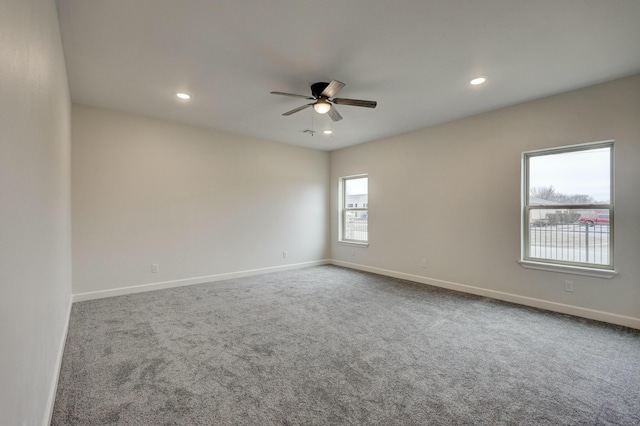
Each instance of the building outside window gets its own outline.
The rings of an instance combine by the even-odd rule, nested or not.
[[[343,242],[364,243],[368,242],[368,175],[358,175],[340,178],[339,204],[340,206],[340,231],[339,240]]]
[[[522,261],[561,265],[584,269],[613,269],[614,190],[613,171],[613,141],[571,146],[523,153]]]

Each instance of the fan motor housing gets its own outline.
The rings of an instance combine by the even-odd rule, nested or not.
[[[311,85],[311,87],[312,95],[317,98],[320,97],[321,94],[324,90],[329,84],[328,82],[318,82]]]

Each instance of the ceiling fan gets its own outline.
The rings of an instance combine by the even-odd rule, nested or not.
[[[338,121],[343,118],[332,104],[341,105],[347,105],[371,108],[376,108],[377,101],[359,100],[355,99],[339,98],[334,97],[346,84],[336,80],[332,80],[330,83],[322,82],[315,83],[311,85],[312,96],[308,96],[281,92],[274,91],[270,92],[272,94],[302,98],[315,101],[284,113],[281,115],[288,116],[312,106],[315,111],[321,114],[327,113],[333,121]]]

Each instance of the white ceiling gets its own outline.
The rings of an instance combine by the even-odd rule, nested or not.
[[[640,72],[640,0],[625,0],[212,0],[58,0],[62,36],[73,102],[218,129],[264,139],[320,149],[330,150],[386,137],[521,102]],[[343,121],[333,123],[333,136],[302,134],[303,129],[323,130],[332,126],[329,118],[307,109],[286,118],[280,114],[305,103],[304,99],[270,95],[271,90],[309,95],[311,83],[335,79],[346,83],[338,97],[379,101],[376,109],[340,105]],[[479,88],[468,85],[469,78],[485,74],[489,81]],[[175,95],[179,90],[192,94],[190,102],[179,101]]]

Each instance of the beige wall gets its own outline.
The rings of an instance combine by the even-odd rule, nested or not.
[[[93,108],[74,106],[71,131],[69,94],[54,0],[6,0],[0,8],[0,326],[0,410],[2,424],[48,424],[71,297],[71,264],[73,260],[74,294],[316,261],[331,256],[340,262],[460,285],[525,298],[530,298],[640,319],[640,75],[330,153],[310,150]],[[616,139],[616,222],[615,249],[617,277],[609,280],[522,269],[519,264],[520,153],[527,150],[608,139]],[[370,173],[370,247],[362,249],[338,244],[336,192],[338,176]],[[73,154],[73,259],[71,253],[70,150]],[[575,281],[575,293],[562,291],[564,279]],[[160,264],[159,274],[151,274],[151,262]],[[428,260],[428,269],[419,267],[422,257]]]
[[[476,287],[468,290],[500,297],[530,303],[524,298],[532,298],[559,304],[555,308],[581,314],[561,304],[640,319],[640,76],[635,76],[423,129],[408,134],[331,152],[331,241],[332,259],[427,278],[438,284],[457,284]],[[524,269],[518,263],[520,252],[520,225],[521,155],[523,151],[611,139],[615,139],[616,218],[615,241],[615,262],[619,277],[603,279]],[[337,242],[337,188],[339,176],[369,173],[369,226],[370,244],[368,248],[355,248]],[[569,294],[563,290],[564,279],[575,281],[575,292]],[[420,261],[424,258],[428,263],[427,269],[421,268]]]
[[[48,424],[71,299],[70,148],[70,101],[55,4],[54,0],[7,0],[0,7],[0,412],[0,423],[4,425],[29,425]]]
[[[73,259],[73,293],[77,294],[265,268],[283,266],[322,260],[328,257],[328,189],[329,153],[264,141],[221,132],[83,106],[74,105],[72,129]],[[159,264],[160,273],[151,273],[152,263]],[[283,251],[288,251],[288,258],[283,259]]]

